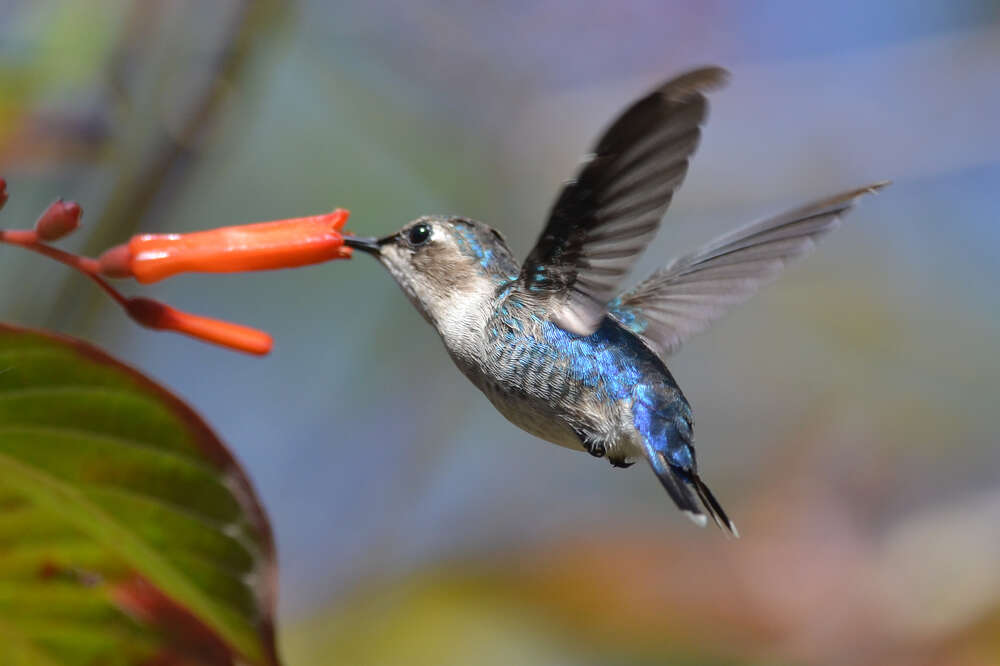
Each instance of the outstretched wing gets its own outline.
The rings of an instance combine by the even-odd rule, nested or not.
[[[707,114],[707,102],[702,92],[723,83],[728,75],[720,68],[710,67],[691,71],[666,83],[631,105],[606,131],[574,179],[564,187],[551,212],[546,227],[521,269],[520,289],[549,298],[550,317],[557,325],[572,333],[587,335],[597,328],[626,273],[655,232],[673,194],[685,176],[689,158],[700,140],[700,128]]]
[[[676,259],[609,305],[609,314],[627,328],[638,334],[662,357],[671,354],[688,338],[705,329],[732,306],[745,301],[760,287],[776,278],[790,260],[808,253],[814,246],[816,240],[839,226],[840,218],[851,209],[860,196],[875,192],[889,183],[881,182],[846,192],[744,227],[721,237],[695,252]]]

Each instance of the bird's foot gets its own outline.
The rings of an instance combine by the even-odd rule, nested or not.
[[[584,439],[583,444],[585,450],[593,456],[598,458],[606,456],[606,448],[604,444],[599,442],[594,442]]]

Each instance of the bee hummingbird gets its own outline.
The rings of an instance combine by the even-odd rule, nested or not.
[[[523,264],[518,263],[500,233],[486,224],[456,216],[424,216],[384,238],[345,237],[346,245],[374,256],[389,272],[425,319],[437,330],[455,364],[509,421],[541,439],[607,459],[614,467],[627,467],[644,457],[676,505],[700,526],[710,518],[734,537],[737,529],[699,474],[694,447],[692,408],[663,361],[685,341],[780,273],[788,261],[809,251],[817,239],[833,230],[858,197],[881,187],[883,183],[855,189],[743,227],[667,264],[634,288],[619,294],[623,278],[654,235],[697,146],[707,111],[705,92],[724,83],[727,72],[709,66],[675,77],[632,104],[612,123],[557,198],[541,236]]]

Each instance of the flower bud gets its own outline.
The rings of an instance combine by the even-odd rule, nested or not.
[[[79,226],[82,210],[76,202],[64,202],[61,198],[49,205],[36,222],[34,228],[39,240],[51,242],[62,238],[76,230]]]

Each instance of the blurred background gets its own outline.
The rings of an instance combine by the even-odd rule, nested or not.
[[[631,99],[686,68],[711,62],[732,70],[732,84],[715,94],[702,148],[636,278],[737,224],[851,187],[887,178],[896,184],[863,204],[818,252],[668,361],[695,409],[701,467],[745,536],[734,542],[684,521],[643,464],[627,470],[535,440],[506,422],[453,367],[438,339],[376,263],[366,259],[268,274],[180,277],[141,291],[184,309],[258,326],[275,335],[275,352],[261,360],[138,328],[80,276],[33,255],[0,247],[0,318],[90,339],[189,399],[235,451],[255,482],[276,531],[281,577],[280,642],[288,664],[1000,664],[1000,457],[996,423],[1000,382],[1000,2],[993,0],[794,2],[662,2],[358,3],[162,0],[0,0],[0,169],[11,193],[2,226],[24,228],[55,195],[82,202],[86,228],[65,245],[92,255],[139,232],[184,231],[350,208],[352,230],[381,236],[423,213],[460,213],[498,226],[522,256],[533,243],[555,194],[604,125]]]

